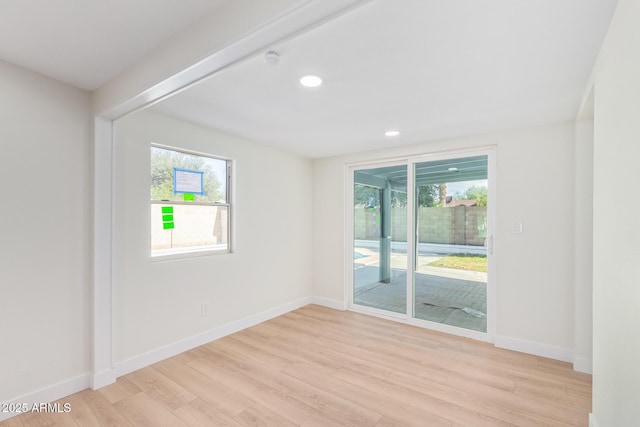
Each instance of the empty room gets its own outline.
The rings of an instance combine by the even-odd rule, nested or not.
[[[640,180],[640,2],[633,0],[554,1],[470,0],[192,0],[28,1],[0,3],[0,135],[4,200],[0,212],[4,230],[0,242],[0,426],[64,426],[543,426],[630,427],[640,425],[640,281],[637,215],[640,205],[632,190]]]

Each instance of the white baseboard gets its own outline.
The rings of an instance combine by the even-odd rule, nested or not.
[[[124,375],[215,340],[300,308],[312,303],[312,297],[305,297],[280,306],[227,324],[211,330],[176,342],[129,359],[117,364],[115,369],[92,375],[88,373],[53,385],[4,402],[6,403],[27,404],[30,408],[33,404],[46,403],[62,399],[67,396],[89,388],[97,389],[113,383],[117,377]],[[0,422],[20,414],[18,413],[0,413]]]
[[[92,375],[91,382],[91,388],[94,390],[101,388],[114,383],[116,380],[116,374],[115,369],[111,369]]]
[[[234,333],[305,306],[311,303],[344,311],[346,307],[343,301],[320,297],[305,297],[269,310],[237,320],[205,332],[173,343],[121,362],[116,365],[115,371],[107,371],[94,375],[88,373],[27,394],[5,402],[24,403],[30,405],[58,400],[75,393],[91,387],[95,389],[112,383],[116,378],[215,340]],[[572,351],[568,349],[496,335],[494,341],[496,347],[522,352],[564,361],[578,363],[587,363],[586,359],[582,361],[574,360]],[[0,422],[19,414],[5,413],[0,413]],[[590,427],[599,427],[594,417],[590,413]]]
[[[346,303],[343,301],[320,297],[315,296],[311,298],[311,303],[314,304],[338,310],[342,310],[342,311],[346,310]]]
[[[117,364],[115,371],[115,376],[119,377],[161,361],[207,343],[242,330],[297,309],[312,303],[312,297],[305,297],[269,310],[229,323],[205,332],[173,343],[131,358]]]
[[[530,354],[567,362],[574,362],[573,350],[565,348],[534,342],[508,337],[496,335],[494,337],[494,343],[496,347]]]
[[[575,356],[573,362],[573,368],[575,371],[589,374],[593,373],[592,363],[592,359],[587,357],[579,356]]]
[[[34,404],[47,403],[62,399],[70,395],[89,388],[91,384],[91,375],[87,373],[82,375],[51,385],[18,397],[2,402],[4,403],[25,404],[31,408]],[[21,413],[4,413],[0,412],[0,422],[18,415]]]
[[[593,413],[589,413],[589,427],[599,427],[599,425]]]

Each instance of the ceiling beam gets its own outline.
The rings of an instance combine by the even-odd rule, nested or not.
[[[146,63],[137,64],[133,69],[101,87],[94,94],[94,112],[102,118],[114,120],[122,116],[161,101],[172,95],[180,92],[228,67],[269,48],[273,45],[296,37],[370,2],[372,0],[307,0],[265,23],[251,29],[247,29],[245,35],[237,34],[223,46],[217,48],[211,53],[174,73],[169,77],[155,83],[133,96],[119,92],[130,91],[132,85],[140,85],[140,70],[150,72],[151,67]],[[115,100],[116,95],[127,100],[125,101]],[[179,49],[185,49],[185,45],[180,45]],[[175,48],[175,42],[168,46]]]

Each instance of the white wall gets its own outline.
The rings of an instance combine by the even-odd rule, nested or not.
[[[633,0],[620,0],[608,34],[594,71],[595,116],[594,121],[594,262],[593,409],[593,414],[600,427],[634,426],[640,424],[640,230],[637,226],[640,210],[640,199],[635,191],[640,179],[640,38],[640,2]]]
[[[592,315],[593,297],[593,147],[594,141],[593,128],[594,124],[592,119],[577,121],[576,132],[574,194],[575,200],[574,245],[575,259],[574,263],[575,295],[575,342],[574,369],[586,373],[592,373],[592,349],[593,319]]]
[[[116,165],[115,204],[116,215],[114,308],[115,362],[119,363],[237,320],[311,295],[311,162],[291,154],[256,144],[144,110],[119,120],[115,124]],[[150,142],[231,158],[235,161],[235,214],[234,253],[178,260],[158,262],[150,259],[150,217],[149,213],[150,157]],[[202,302],[210,302],[210,316],[202,317],[200,311]]]
[[[496,332],[504,345],[523,344],[513,340],[524,340],[533,349],[558,358],[570,359],[574,345],[573,329],[574,313],[573,303],[573,183],[574,126],[568,123],[430,143],[347,156],[322,159],[313,161],[314,183],[313,286],[314,296],[344,304],[345,163],[492,145],[496,145],[497,181],[497,229],[495,233],[495,248],[497,260],[497,319]],[[523,220],[524,233],[520,235],[511,234],[511,223],[515,220]]]
[[[91,250],[91,201],[90,98],[88,93],[0,61],[0,111],[2,118],[0,129],[0,177],[3,199],[0,215],[1,232],[0,245],[0,401],[4,402],[76,377],[87,375],[90,369],[90,331],[89,314]]]

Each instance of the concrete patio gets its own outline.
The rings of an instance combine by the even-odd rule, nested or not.
[[[418,257],[414,292],[415,296],[414,317],[421,319],[482,332],[486,332],[486,285],[487,277],[486,273],[434,267],[426,265],[445,256],[440,254],[425,254]],[[388,284],[379,282],[379,261],[377,251],[367,248],[356,248],[358,256],[355,263],[354,276],[354,302],[357,304],[398,313],[406,313],[406,268],[407,258],[405,253],[393,252],[391,258],[391,280]]]

